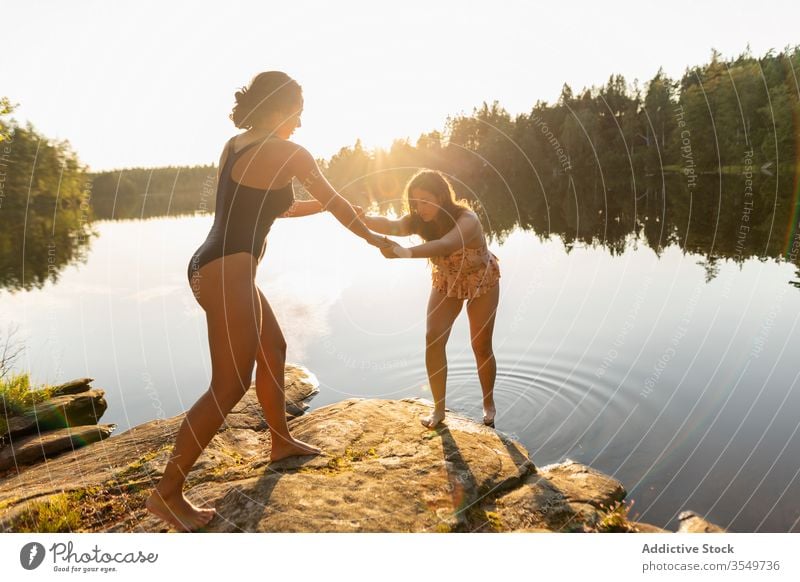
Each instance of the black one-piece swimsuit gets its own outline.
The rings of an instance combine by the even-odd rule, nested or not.
[[[294,201],[293,186],[291,182],[284,187],[277,189],[258,189],[239,184],[232,179],[231,172],[235,161],[247,150],[264,141],[256,141],[246,146],[234,155],[232,145],[220,175],[216,198],[214,222],[205,240],[191,257],[187,272],[190,283],[201,267],[217,258],[239,252],[249,252],[260,261],[266,246],[266,237],[275,219],[289,209]]]

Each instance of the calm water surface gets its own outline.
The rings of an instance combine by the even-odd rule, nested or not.
[[[718,261],[711,281],[706,258],[669,245],[659,257],[649,246],[631,239],[622,253],[612,255],[603,245],[565,247],[561,240],[518,229],[491,246],[502,262],[501,301],[496,327],[498,428],[521,440],[538,466],[571,458],[613,475],[627,486],[637,519],[675,530],[679,511],[690,508],[735,531],[800,531],[800,458],[798,364],[800,289],[791,285],[796,267],[771,260]],[[0,318],[18,324],[27,349],[19,367],[30,370],[35,382],[58,382],[89,375],[106,391],[109,408],[102,421],[118,423],[118,433],[136,424],[181,413],[209,386],[210,368],[205,321],[186,280],[186,261],[210,228],[211,216],[99,222],[84,263],[68,266],[40,289],[0,292]],[[319,377],[321,392],[312,403],[312,409],[350,397],[388,398],[429,397],[424,366],[425,305],[431,285],[425,260],[388,260],[339,225],[329,214],[276,222],[257,279],[283,327],[291,361],[304,364]],[[480,420],[480,389],[469,343],[466,313],[461,313],[449,341],[448,407]]]

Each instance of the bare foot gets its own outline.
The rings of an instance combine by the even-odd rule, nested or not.
[[[495,418],[496,414],[496,410],[494,406],[490,407],[484,408],[483,415],[483,423],[487,426],[494,427]]]
[[[445,417],[445,413],[443,412],[434,411],[433,413],[426,417],[420,419],[421,423],[427,428],[432,429],[436,427]]]
[[[287,457],[293,456],[316,455],[321,453],[321,449],[317,447],[293,438],[289,440],[273,437],[272,442],[270,458],[271,463]]]
[[[200,508],[191,503],[182,493],[165,499],[155,490],[148,498],[146,502],[146,508],[152,513],[181,531],[193,531],[207,524],[216,514],[216,510],[212,508]]]

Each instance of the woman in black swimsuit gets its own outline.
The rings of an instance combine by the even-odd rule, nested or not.
[[[183,494],[186,476],[227,415],[249,388],[254,367],[256,391],[270,429],[272,462],[290,456],[320,453],[319,449],[290,435],[285,416],[284,374],[286,342],[267,300],[255,283],[255,272],[266,246],[266,237],[274,220],[282,216],[299,216],[329,210],[343,225],[375,247],[383,247],[390,243],[369,230],[358,218],[352,206],[334,190],[321,173],[311,153],[287,139],[300,124],[303,102],[300,86],[284,72],[264,72],[255,77],[248,88],[236,93],[236,104],[231,117],[237,127],[248,129],[227,142],[220,159],[214,222],[208,236],[189,261],[187,274],[194,296],[206,314],[212,369],[211,385],[186,414],[162,478],[146,503],[148,510],[180,529],[191,531],[206,524],[215,515],[215,509],[195,507]],[[292,179],[296,177],[316,200],[294,201]]]

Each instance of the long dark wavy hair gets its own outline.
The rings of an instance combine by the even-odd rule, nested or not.
[[[405,188],[404,199],[408,213],[411,215],[411,224],[412,232],[421,236],[426,242],[440,238],[455,226],[455,222],[462,213],[471,209],[470,205],[464,200],[457,200],[452,186],[448,179],[439,171],[424,169],[417,172],[410,180]],[[439,207],[439,211],[434,220],[427,222],[420,217],[410,199],[410,195],[416,188],[433,194]]]

